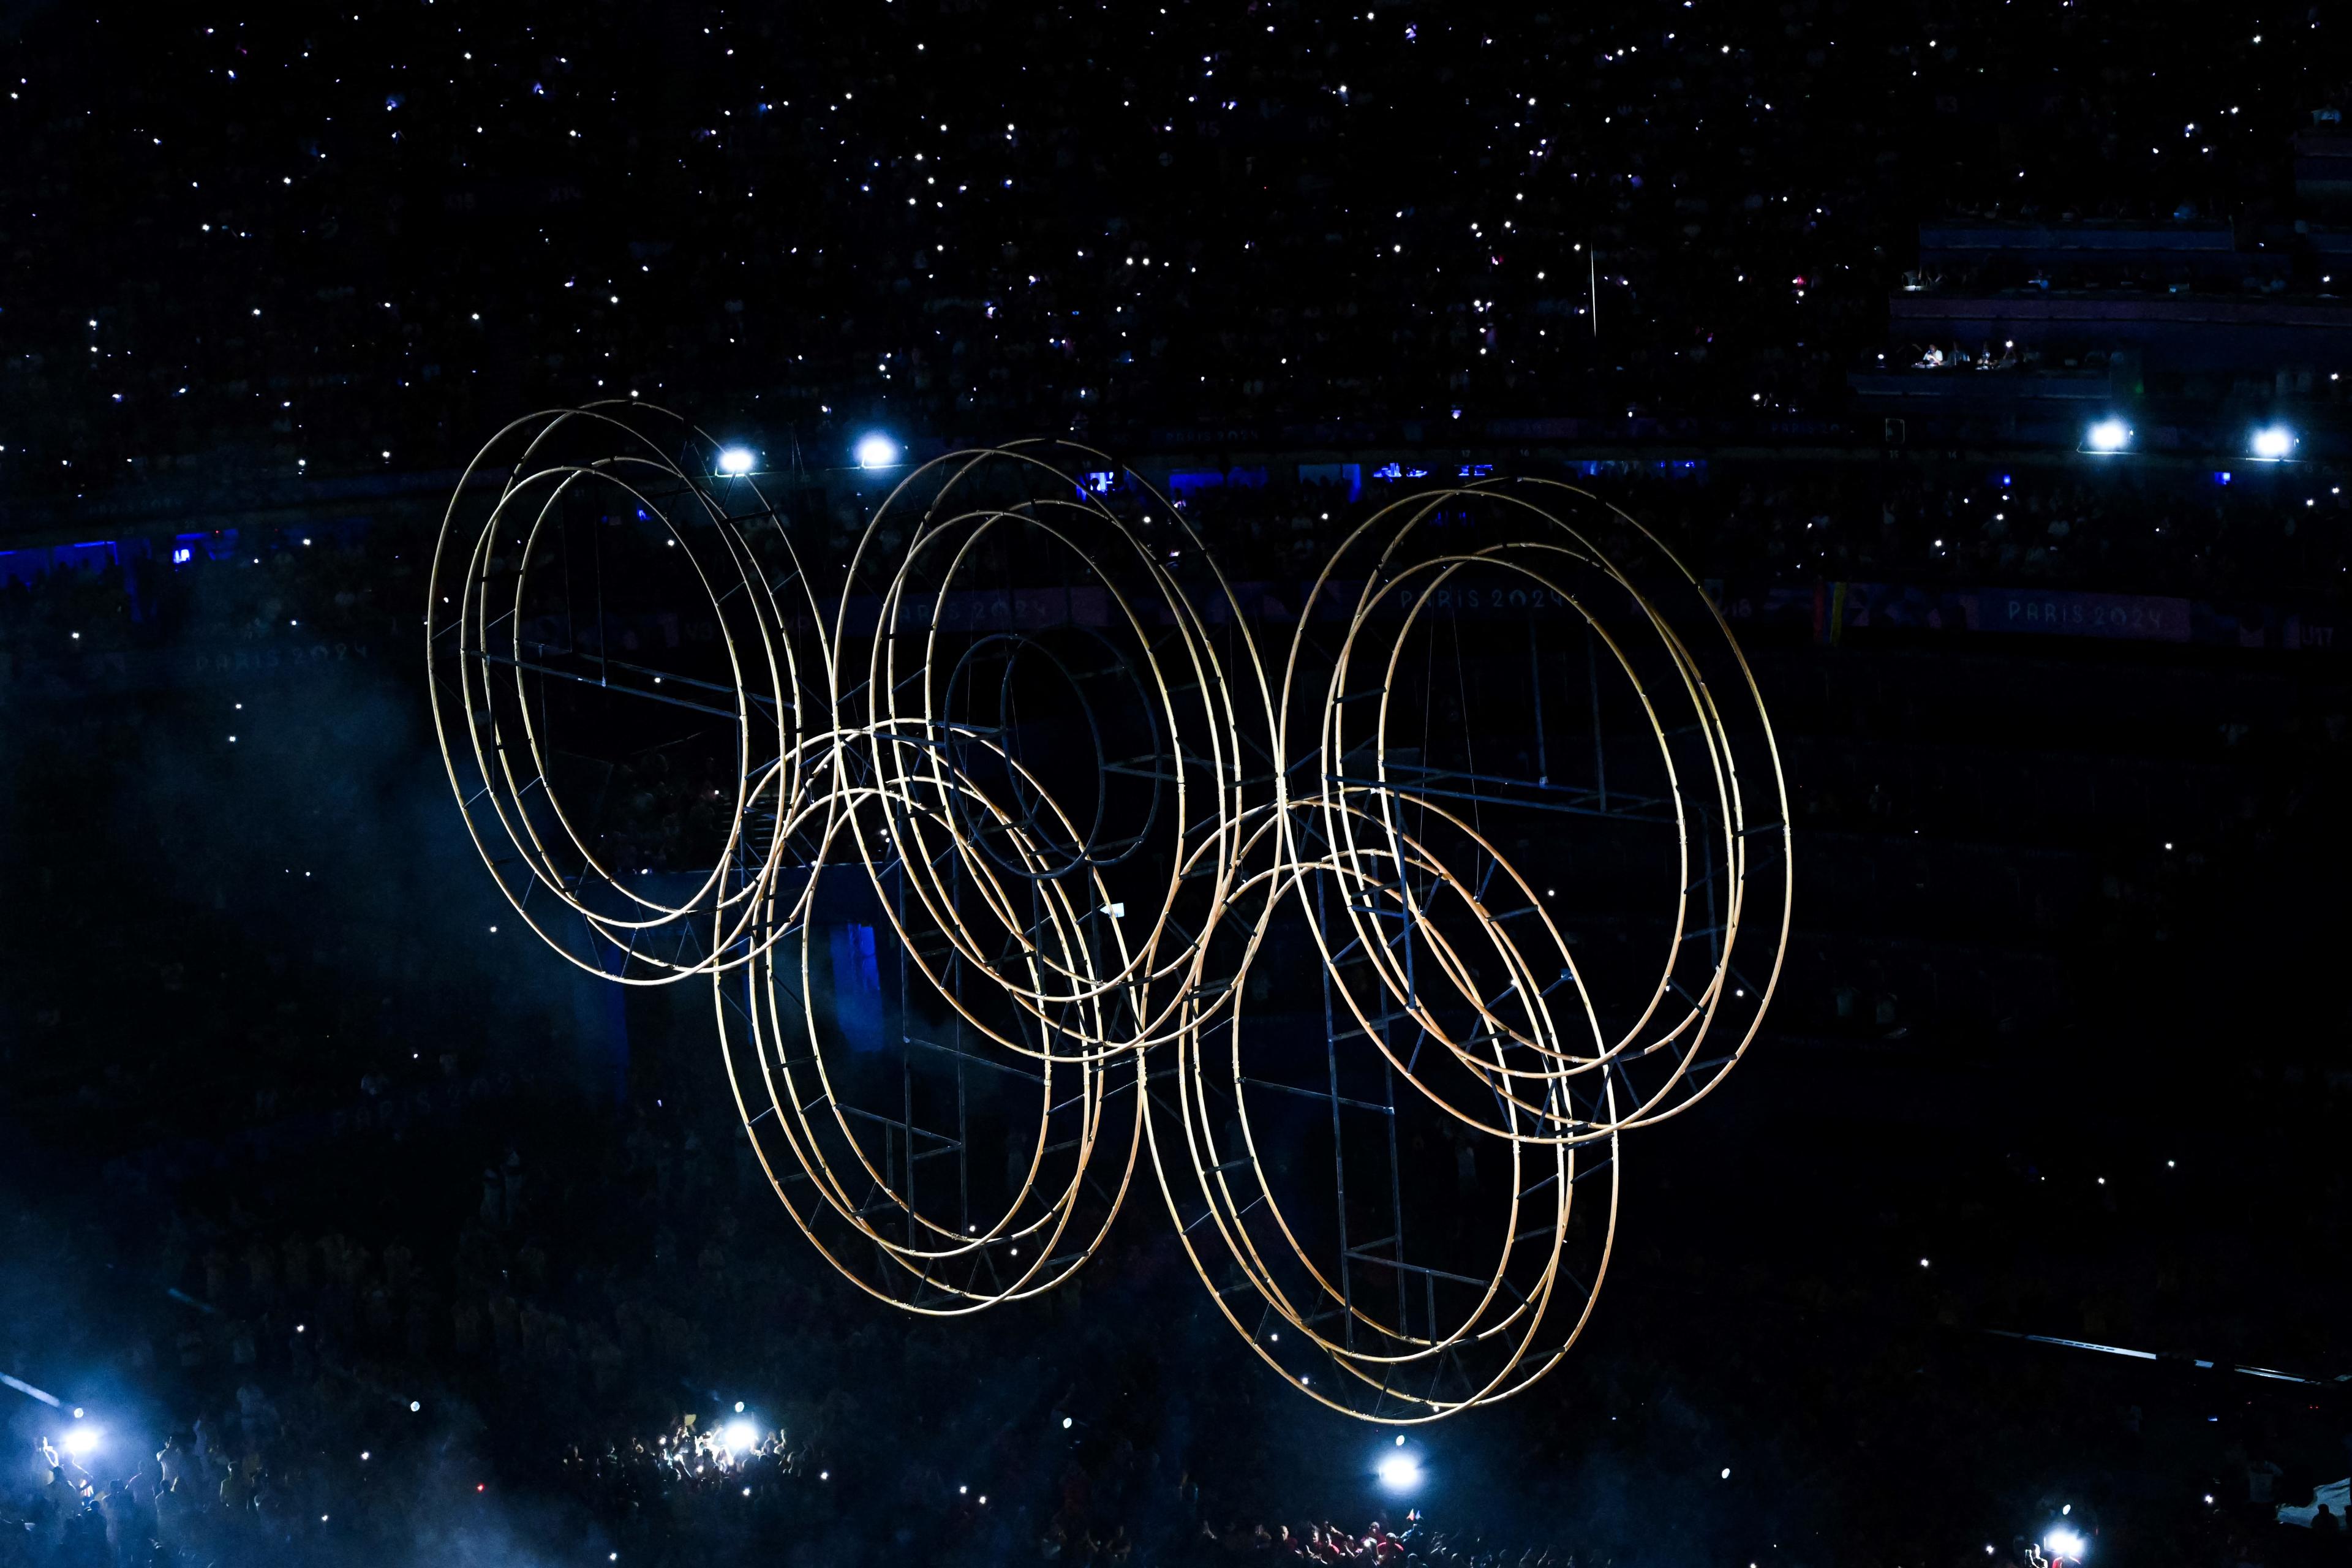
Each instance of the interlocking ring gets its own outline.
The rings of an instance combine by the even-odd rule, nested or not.
[[[812,582],[780,510],[747,479],[717,476],[709,439],[642,404],[609,404],[519,421],[467,470],[435,557],[427,654],[444,761],[477,846],[517,910],[574,963],[631,984],[708,975],[738,1113],[781,1201],[824,1258],[876,1297],[919,1314],[961,1315],[1062,1285],[1103,1245],[1146,1152],[1181,1242],[1223,1315],[1290,1384],[1338,1411],[1389,1425],[1433,1421],[1519,1393],[1560,1362],[1590,1319],[1613,1244],[1622,1141],[1711,1093],[1756,1039],[1785,954],[1792,897],[1786,782],[1757,681],[1712,598],[1653,534],[1591,493],[1546,479],[1486,479],[1396,499],[1341,538],[1302,597],[1278,668],[1260,655],[1280,597],[1230,583],[1180,507],[1097,451],[1052,439],[951,454],[914,468],[878,506],[834,580]],[[680,594],[708,609],[680,631]]]
[[[1162,1042],[1194,984],[1198,925],[1230,876],[1233,837],[1249,798],[1271,795],[1262,739],[1255,768],[1246,743],[1264,735],[1265,697],[1233,596],[1181,516],[1133,475],[1117,486],[1109,458],[1058,441],[947,456],[916,469],[884,501],[861,539],[834,625],[836,728],[859,739],[835,752],[837,791],[856,767],[878,787],[844,796],[882,810],[914,899],[898,935],[919,955],[936,942],[986,973],[1032,1015],[1091,1004],[1102,1017],[1092,1035],[1046,1034],[1092,1059]],[[1030,939],[1057,900],[1083,923],[1080,962],[1068,963]],[[985,951],[1009,940],[1025,972],[1008,971]],[[998,1032],[997,1044],[1023,1056],[1041,1048]],[[940,807],[928,817],[897,804],[920,799]]]
[[[470,463],[444,521],[429,576],[425,649],[436,739],[470,836],[501,890],[525,923],[577,965],[627,984],[665,984],[737,962],[784,821],[802,794],[803,685],[792,618],[809,619],[806,583],[766,502],[748,481],[718,475],[716,442],[665,412],[635,403],[611,403],[517,420]],[[716,720],[690,756],[704,788],[652,824],[579,802],[634,785],[629,763],[650,756],[667,773],[680,765],[648,713]],[[707,604],[711,636],[693,647],[682,644],[676,594]],[[603,758],[571,749],[559,731],[614,742]],[[496,483],[484,509],[476,477]]]

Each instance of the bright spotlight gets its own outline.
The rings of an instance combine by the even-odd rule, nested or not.
[[[78,1426],[67,1431],[59,1444],[64,1452],[78,1458],[85,1457],[96,1451],[100,1446],[101,1435],[98,1428],[89,1426]]]
[[[858,441],[855,449],[856,461],[861,468],[874,469],[892,467],[899,461],[898,447],[889,437],[877,432],[866,435]]]
[[[1393,1493],[1409,1492],[1418,1488],[1423,1479],[1423,1470],[1418,1459],[1412,1455],[1401,1452],[1391,1452],[1381,1458],[1375,1469],[1382,1489]]]
[[[755,461],[755,455],[749,447],[738,446],[723,448],[718,456],[717,466],[719,472],[729,476],[742,476],[751,471]]]
[[[2063,1527],[2051,1531],[2044,1544],[2053,1558],[2081,1561],[2084,1554],[2085,1543],[2082,1534],[2071,1529]]]
[[[2250,445],[2252,455],[2258,458],[2268,460],[2283,460],[2292,454],[2295,442],[2294,433],[2284,426],[2272,426],[2253,431]]]
[[[757,1446],[760,1435],[757,1426],[749,1420],[738,1420],[728,1425],[724,1430],[723,1436],[730,1449],[738,1453],[748,1453]]]
[[[2094,452],[2116,452],[2123,450],[2130,442],[2132,431],[2121,419],[2107,418],[2092,425],[2086,432],[2086,446]]]

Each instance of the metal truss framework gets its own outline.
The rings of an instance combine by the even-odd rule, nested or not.
[[[1560,1362],[1589,1319],[1613,1240],[1622,1140],[1710,1093],[1753,1043],[1781,969],[1792,894],[1786,781],[1755,679],[1712,600],[1639,522],[1585,491],[1545,479],[1491,479],[1402,496],[1345,534],[1296,605],[1224,575],[1184,510],[1102,454],[1055,439],[952,454],[911,470],[876,509],[844,563],[809,561],[754,479],[719,473],[716,443],[674,416],[631,401],[532,416],[499,433],[458,487],[433,562],[426,639],[436,735],[468,832],[516,913],[569,961],[622,985],[707,981],[739,1114],[778,1197],[823,1256],[866,1290],[909,1312],[955,1316],[1054,1289],[1099,1248],[1144,1165],[1217,1309],[1288,1384],[1335,1410],[1390,1425],[1431,1421],[1520,1392]],[[720,780],[691,803],[702,837],[650,849],[604,827],[604,782],[555,731],[683,722]],[[649,653],[633,626],[675,626],[688,602],[699,634]]]

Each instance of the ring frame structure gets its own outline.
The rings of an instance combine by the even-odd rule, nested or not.
[[[1227,577],[1181,506],[1101,452],[1057,438],[950,453],[908,469],[820,582],[756,479],[718,472],[718,443],[677,416],[632,401],[542,414],[508,426],[467,468],[435,552],[426,637],[436,736],[468,832],[509,902],[551,947],[591,973],[637,986],[707,978],[737,1113],[776,1195],[823,1258],[876,1298],[915,1314],[957,1317],[1052,1290],[1101,1248],[1145,1165],[1217,1310],[1286,1383],[1334,1410],[1390,1426],[1435,1421],[1522,1393],[1561,1362],[1591,1319],[1613,1247],[1625,1140],[1711,1094],[1755,1044],[1784,961],[1794,891],[1786,781],[1760,688],[1717,604],[1660,540],[1617,506],[1557,480],[1501,478],[1399,496],[1334,541],[1293,613]],[[645,740],[701,762],[640,789],[663,833],[609,810],[612,779],[643,779]]]
[[[672,415],[639,403],[611,403],[534,416],[509,426],[469,464],[445,520],[428,576],[426,647],[436,738],[470,837],[506,899],[528,926],[576,965],[625,984],[665,984],[747,959],[740,948],[787,821],[804,794],[802,712],[822,706],[808,700],[793,623],[810,620],[806,580],[757,487],[718,471],[718,443]],[[728,759],[722,829],[703,862],[651,888],[652,870],[616,858],[560,784],[550,706],[559,697],[585,707],[588,722],[623,708],[698,713],[722,726]],[[617,533],[643,545],[708,605],[715,636],[703,669],[663,669],[630,653],[624,595],[643,595],[645,581],[613,561]]]

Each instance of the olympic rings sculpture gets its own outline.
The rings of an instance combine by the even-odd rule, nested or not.
[[[1565,1357],[1589,1319],[1613,1247],[1622,1142],[1711,1093],[1753,1044],[1781,971],[1793,900],[1787,788],[1762,694],[1715,602],[1662,543],[1617,507],[1556,480],[1482,478],[1401,495],[1327,542],[1305,591],[1227,578],[1190,509],[1098,452],[1059,439],[952,453],[913,468],[861,519],[721,471],[715,440],[635,400],[536,415],[501,431],[470,466],[444,521],[428,587],[427,670],[443,761],[475,847],[522,921],[582,969],[628,986],[706,981],[740,1120],[777,1197],[822,1255],[861,1288],[909,1313],[957,1316],[1063,1286],[1099,1247],[1146,1167],[1215,1307],[1286,1382],[1334,1410],[1385,1425],[1434,1421],[1524,1390]],[[1256,542],[1299,561],[1310,538]]]

